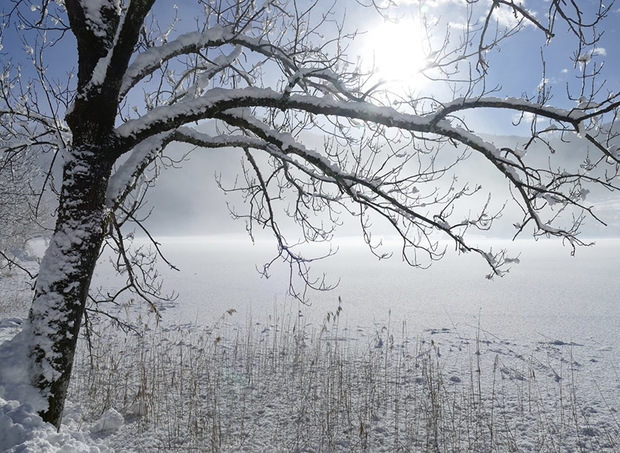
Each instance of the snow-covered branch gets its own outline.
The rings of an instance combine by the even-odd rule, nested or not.
[[[294,71],[295,65],[293,61],[286,52],[267,41],[242,35],[232,27],[214,26],[203,32],[191,32],[180,36],[175,39],[160,46],[152,47],[141,53],[137,56],[128,68],[123,79],[120,93],[121,99],[140,81],[162,67],[165,62],[181,55],[199,54],[203,50],[212,47],[221,47],[227,45],[236,46],[254,51],[266,57],[276,59],[290,71]],[[215,65],[221,66],[221,62],[214,61]]]

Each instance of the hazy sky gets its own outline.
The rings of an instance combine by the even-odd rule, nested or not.
[[[390,82],[394,88],[404,87],[428,94],[445,93],[445,88],[439,88],[415,74],[444,38],[447,23],[451,26],[451,42],[457,42],[467,19],[468,12],[465,0],[401,0],[398,9],[391,12],[391,20],[385,20],[357,6],[357,2],[337,2],[336,18],[346,15],[350,25],[367,31],[356,38],[349,51],[377,65],[378,73],[376,77]],[[192,154],[189,161],[182,164],[183,169],[164,171],[156,188],[152,192],[150,205],[155,207],[153,218],[155,229],[164,232],[203,234],[227,232],[243,233],[243,222],[232,223],[228,221],[226,201],[239,205],[239,200],[215,190],[214,174],[222,171],[231,185],[239,168],[240,153],[227,151],[197,151]],[[487,87],[497,87],[497,96],[535,95],[541,83],[544,57],[546,83],[553,85],[554,105],[572,107],[575,101],[568,99],[567,93],[578,98],[581,67],[570,59],[576,57],[575,40],[569,33],[565,24],[557,22],[555,30],[556,36],[546,47],[543,32],[530,25],[486,56],[491,65]],[[587,67],[604,64],[602,77],[608,81],[599,95],[604,97],[608,91],[617,92],[620,88],[620,55],[617,25],[620,21],[620,5],[613,5],[603,26],[597,29],[604,34],[595,48],[583,49],[593,55]],[[471,124],[478,130],[490,134],[516,134],[525,130],[511,126],[512,114],[500,114],[495,111],[475,116]],[[50,48],[50,74],[61,79],[76,68],[72,37],[68,36],[63,45]],[[172,14],[177,11],[180,19],[179,30],[194,26],[191,0],[181,0],[175,10],[173,2],[157,1],[154,11],[159,15],[157,23],[165,30]],[[23,61],[29,58],[27,44],[15,39],[14,34],[4,32],[0,57],[3,65],[10,60]],[[523,3],[542,18],[548,8],[549,0],[529,0]],[[493,18],[501,25],[514,23],[509,8],[503,6],[495,11]],[[418,19],[421,11],[430,23],[437,23],[430,40],[426,39]],[[481,20],[492,0],[480,0],[472,16],[473,21]],[[599,3],[594,0],[579,0],[579,4],[588,20]],[[314,14],[322,14],[322,10],[315,10]]]
[[[438,0],[422,1],[405,0],[398,2],[402,6],[391,15],[396,18],[394,22],[388,22],[368,14],[360,23],[369,29],[369,33],[359,38],[363,51],[374,53],[380,63],[386,64],[392,73],[411,70],[424,65],[410,61],[422,59],[438,47],[444,36],[445,24],[449,23],[452,28],[450,40],[455,43],[460,38],[458,30],[467,24],[468,11],[465,0]],[[489,86],[497,85],[501,87],[500,94],[519,96],[524,92],[535,93],[542,79],[542,67],[541,50],[544,54],[546,79],[558,88],[558,97],[565,97],[565,88],[567,83],[573,86],[581,72],[571,59],[576,57],[576,42],[567,25],[558,18],[554,31],[556,36],[546,45],[543,32],[532,25],[528,25],[516,36],[502,42],[500,47],[490,52],[486,57],[492,66],[489,76]],[[602,34],[590,63],[599,65],[605,60],[604,74],[610,78],[608,89],[615,91],[619,88],[620,52],[617,25],[620,20],[620,5],[614,5],[608,12],[609,17],[595,30]],[[494,21],[500,25],[511,25],[515,23],[511,10],[504,5],[494,10],[488,35],[492,38]],[[541,0],[523,2],[546,25],[546,14],[550,2]],[[579,0],[578,4],[584,14],[584,23],[593,19],[600,3],[595,0]],[[431,42],[425,39],[418,18],[421,11],[427,18],[427,22],[439,21],[439,25],[432,30]],[[472,14],[472,21],[481,20],[489,9],[490,0],[481,0]],[[423,83],[423,79],[415,79],[416,83]],[[592,47],[583,51],[593,51]]]
[[[378,76],[390,81],[394,87],[406,86],[415,90],[431,91],[436,88],[421,77],[409,76],[424,64],[424,57],[433,50],[433,43],[424,40],[416,15],[422,10],[429,18],[440,17],[458,30],[466,21],[467,11],[462,0],[437,0],[424,2],[401,2],[401,8],[393,13],[394,21],[386,21],[379,17],[369,20],[370,14],[359,14],[361,10],[347,12],[349,20],[358,26],[369,28],[368,32],[357,37],[351,50],[376,63],[380,72]],[[215,192],[213,173],[226,166],[234,175],[240,156],[237,152],[230,160],[225,153],[198,150],[193,155],[181,171],[165,171],[152,195],[158,206],[153,216],[154,223],[165,232],[187,231],[192,234],[243,232],[244,221],[230,223],[227,216],[226,202],[232,202],[241,212],[243,208],[238,199]],[[571,108],[576,102],[567,98],[567,86],[571,89],[571,97],[578,97],[580,67],[570,60],[576,58],[575,41],[563,24],[558,24],[555,31],[557,36],[545,46],[544,34],[533,26],[528,26],[516,36],[504,41],[500,48],[489,53],[488,58],[491,64],[489,86],[498,85],[498,95],[520,96],[524,93],[535,95],[542,80],[541,50],[544,56],[546,82],[553,86],[554,100],[560,106]],[[604,29],[598,30],[604,32],[589,65],[605,63],[604,71],[609,81],[602,92],[619,90],[620,54],[616,44],[618,37],[616,25],[620,17],[620,7],[614,7]],[[472,124],[486,134],[515,134],[529,131],[529,125],[518,129],[512,126],[512,113],[502,114],[492,110],[476,117]],[[494,231],[501,236],[510,237],[514,218],[509,217]],[[530,1],[525,4],[533,9],[542,18],[549,2]],[[500,23],[511,23],[512,19],[505,6],[495,12]],[[617,204],[605,200],[608,218],[613,225]],[[476,163],[462,166],[463,179],[479,170]],[[579,3],[590,18],[595,4],[594,0],[585,0]],[[484,180],[488,188],[506,187],[501,178],[494,181]],[[594,234],[601,234],[603,230],[592,221],[585,226]],[[443,33],[438,33],[432,39],[443,39]],[[453,39],[458,39],[458,31],[454,31]],[[175,192],[172,187],[185,188]],[[475,12],[473,19],[481,18]],[[503,199],[495,195],[498,203]],[[196,195],[188,198],[185,193]]]

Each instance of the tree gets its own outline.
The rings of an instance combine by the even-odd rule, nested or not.
[[[158,18],[166,13],[166,2],[154,6],[155,0],[67,0],[63,2],[12,0],[4,17],[3,42],[13,33],[25,50],[30,69],[7,63],[2,78],[2,123],[11,136],[2,142],[2,152],[51,150],[62,157],[62,180],[55,230],[41,264],[27,326],[16,340],[28,346],[22,359],[32,372],[31,382],[42,397],[37,409],[46,421],[60,426],[76,345],[99,252],[106,237],[112,237],[128,271],[120,225],[133,218],[141,199],[140,180],[174,142],[190,143],[200,149],[227,148],[242,150],[244,181],[230,189],[243,193],[248,210],[238,216],[246,219],[250,235],[256,226],[270,230],[277,241],[278,255],[311,284],[304,258],[282,232],[280,217],[290,218],[298,225],[302,241],[329,241],[345,212],[359,219],[361,232],[374,254],[383,253],[371,234],[373,221],[388,223],[402,240],[403,257],[412,265],[423,265],[444,255],[434,233],[450,238],[460,252],[475,252],[488,262],[493,274],[501,274],[511,261],[504,252],[490,253],[471,244],[466,233],[472,229],[488,230],[503,211],[492,211],[479,181],[458,182],[459,165],[471,154],[480,156],[505,178],[522,216],[516,220],[516,235],[530,228],[535,234],[561,237],[573,246],[583,244],[577,234],[585,215],[595,215],[585,201],[586,185],[616,189],[619,159],[614,123],[620,102],[618,93],[607,90],[600,66],[593,59],[610,5],[582,11],[574,2],[550,1],[544,21],[513,0],[469,1],[462,28],[438,31],[441,22],[419,9],[421,24],[426,27],[426,65],[419,71],[430,81],[445,87],[433,96],[428,93],[396,93],[355,62],[347,50],[359,36],[343,19],[349,12],[336,2],[283,0],[196,1],[194,29],[187,27],[188,11],[173,10],[168,27],[161,28]],[[580,100],[571,107],[553,106],[548,81],[533,95],[500,98],[492,86],[492,53],[527,27],[537,27],[542,45],[553,40],[559,25],[570,30],[575,52],[572,63],[582,68],[578,86],[569,88],[568,97]],[[498,148],[468,126],[470,112],[500,109],[531,120],[530,140],[521,149]],[[549,138],[578,135],[587,150],[577,168],[564,168],[561,162],[550,164],[555,152]],[[77,78],[68,66],[63,74],[46,60],[63,45],[77,48]],[[363,4],[348,5],[392,19],[400,10],[396,2]],[[524,154],[536,142],[550,146],[544,158]],[[322,146],[309,146],[308,132],[323,136]],[[140,287],[132,276],[129,286]]]

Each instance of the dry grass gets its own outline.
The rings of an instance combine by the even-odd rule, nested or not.
[[[323,325],[308,325],[298,313],[276,312],[265,321],[249,319],[241,328],[227,312],[214,326],[156,326],[141,318],[136,323],[138,332],[123,335],[100,324],[90,353],[83,347],[72,383],[70,399],[82,402],[85,423],[92,423],[111,407],[124,415],[127,428],[152,441],[142,450],[235,452],[240,451],[301,452],[586,452],[620,451],[620,428],[610,401],[608,411],[591,412],[591,406],[581,400],[569,345],[547,345],[527,356],[517,353],[510,344],[483,339],[480,330],[474,329],[472,337],[448,329],[412,336],[405,324],[380,326],[371,332],[361,329],[353,331],[340,324],[340,309],[326,315]]]
[[[32,293],[31,286],[32,282],[30,282],[22,271],[6,267],[0,267],[0,319],[3,318],[18,316],[22,317],[26,315],[32,301]]]

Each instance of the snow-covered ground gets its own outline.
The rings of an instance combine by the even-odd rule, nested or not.
[[[84,452],[219,451],[225,452],[318,451],[469,451],[620,452],[620,374],[618,284],[615,280],[620,242],[609,240],[571,259],[566,251],[543,244],[523,252],[522,264],[501,282],[485,282],[482,268],[457,260],[414,274],[392,263],[382,268],[343,246],[343,265],[330,269],[344,278],[336,292],[315,296],[310,307],[283,299],[280,277],[260,281],[252,269],[262,251],[238,254],[225,242],[170,241],[166,247],[182,272],[166,276],[170,288],[180,292],[176,306],[167,308],[160,323],[137,305],[126,309],[136,330],[125,333],[110,328],[104,319],[94,326],[90,353],[84,341],[76,367],[62,430],[58,434],[5,392],[0,394],[0,451]],[[27,309],[28,291],[15,278],[1,276],[0,342],[16,334]],[[95,283],[99,285],[115,285],[102,266]]]

